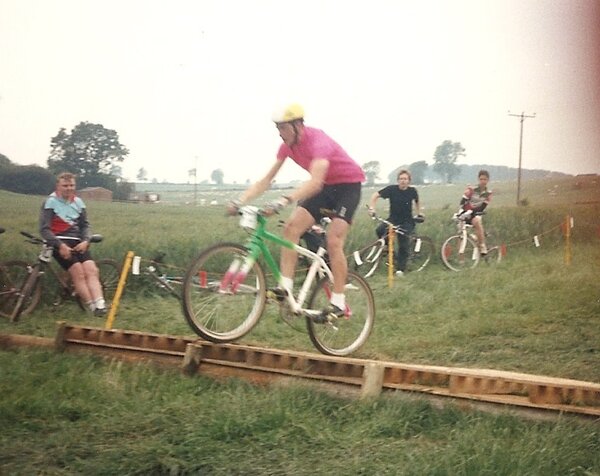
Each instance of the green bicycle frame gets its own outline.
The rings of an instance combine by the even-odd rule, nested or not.
[[[246,262],[248,270],[259,259],[261,255],[264,256],[265,261],[273,273],[276,281],[279,282],[281,277],[281,272],[272,254],[267,246],[266,241],[270,241],[280,246],[293,250],[295,249],[295,244],[290,241],[283,238],[266,230],[266,220],[262,215],[257,215],[257,226],[253,231],[246,245],[249,252],[249,257]]]

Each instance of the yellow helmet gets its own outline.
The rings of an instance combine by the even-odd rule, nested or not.
[[[304,111],[301,105],[294,103],[277,110],[273,113],[272,120],[276,123],[281,123],[290,122],[295,120],[304,119]]]

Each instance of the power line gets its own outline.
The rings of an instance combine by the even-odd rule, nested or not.
[[[523,135],[523,123],[526,118],[535,118],[536,114],[531,115],[527,115],[523,112],[520,114],[513,114],[509,111],[508,115],[511,116],[520,118],[520,136],[519,153],[518,172],[517,195],[517,199],[516,203],[518,207],[520,204],[521,178],[522,151]]]

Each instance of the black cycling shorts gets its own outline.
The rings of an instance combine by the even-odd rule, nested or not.
[[[325,185],[321,191],[313,197],[300,201],[298,205],[308,211],[318,224],[324,216],[334,217],[342,219],[349,223],[352,223],[352,218],[359,204],[361,196],[361,183],[343,183],[345,184]]]
[[[82,253],[73,252],[70,259],[67,260],[60,256],[58,249],[53,249],[53,255],[56,260],[63,269],[68,270],[73,264],[78,263],[82,263],[92,259],[89,249]],[[63,239],[63,242],[68,246],[72,248],[76,246],[80,241],[72,240],[74,241]]]

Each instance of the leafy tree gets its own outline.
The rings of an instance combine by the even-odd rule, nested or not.
[[[212,171],[211,176],[211,180],[217,184],[218,185],[223,185],[224,181],[224,174],[222,170],[220,169],[216,169]]]
[[[445,140],[442,144],[437,147],[433,158],[434,160],[433,171],[441,175],[446,183],[451,183],[453,178],[457,176],[460,172],[460,167],[455,164],[459,156],[465,156],[466,149],[458,142],[452,142],[449,140]]]
[[[374,181],[379,178],[380,168],[380,163],[377,161],[370,161],[362,165],[362,168],[366,176],[367,180],[366,185],[372,185],[376,182]]]
[[[425,174],[427,170],[428,166],[427,161],[418,161],[411,164],[408,168],[411,173],[412,179],[412,184],[419,185],[424,183]]]
[[[4,155],[0,153],[0,170],[11,165],[12,165],[12,163],[9,159],[9,158]]]
[[[113,200],[128,200],[130,196],[135,190],[135,186],[131,183],[125,181],[121,182],[118,182],[115,187],[113,191]]]
[[[118,165],[114,164],[110,166],[109,173],[111,175],[112,175],[117,178],[122,178],[122,173],[123,175],[122,169],[123,168]]]
[[[147,175],[148,175],[146,169],[142,167],[138,170],[137,176],[136,177],[138,181],[144,182],[148,180]]]
[[[114,184],[117,179],[111,175],[111,168],[117,163],[123,161],[130,152],[120,143],[117,132],[106,128],[100,124],[94,124],[86,122],[81,122],[72,129],[71,133],[67,133],[65,129],[61,128],[56,136],[51,139],[51,152],[47,162],[50,172],[55,175],[64,171],[73,173],[77,175],[78,187],[107,182],[104,176],[111,177]]]
[[[21,166],[8,163],[10,165],[0,166],[0,188],[17,193],[28,194],[46,194],[51,192],[55,186],[55,177],[46,169],[36,165]]]

